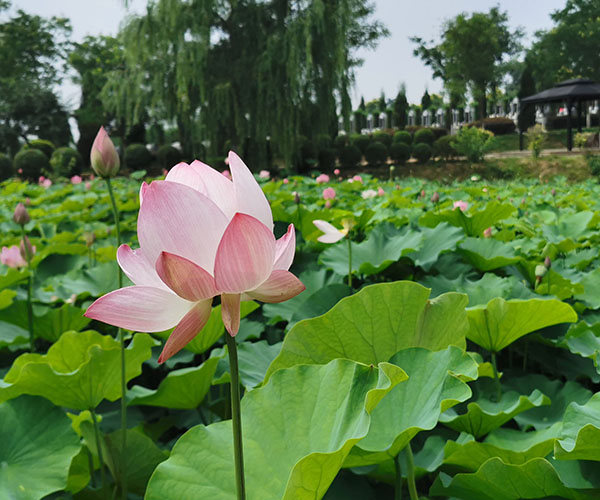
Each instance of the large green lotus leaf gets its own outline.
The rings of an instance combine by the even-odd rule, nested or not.
[[[337,358],[345,358],[368,364],[375,364],[386,361],[397,352],[408,347],[422,347],[432,350],[446,349],[450,344],[465,348],[465,335],[467,328],[464,309],[468,299],[464,294],[447,293],[429,301],[430,290],[414,282],[401,281],[392,283],[375,284],[364,288],[353,296],[343,299],[323,316],[303,321],[295,325],[285,337],[280,355],[276,358],[269,368],[266,378],[278,369],[301,364],[323,364]]]
[[[490,238],[479,238],[469,237],[459,244],[460,251],[471,264],[480,271],[487,271],[514,264],[520,260],[511,246],[500,241]]]
[[[478,366],[471,356],[458,347],[450,346],[446,350],[433,352],[420,348],[411,348],[400,351],[391,358],[390,362],[402,368],[409,376],[408,381],[395,387],[373,412],[371,426],[366,437],[353,448],[344,465],[346,467],[353,467],[378,463],[394,458],[419,431],[432,429],[437,425],[440,414],[450,407],[471,397],[471,391],[467,384],[460,379],[459,374],[471,380],[477,378]]]
[[[468,311],[469,329],[467,337],[472,341],[491,352],[498,352],[522,336],[545,327],[557,324],[577,321],[577,314],[569,304],[553,299],[505,300],[501,298],[494,298],[487,305],[473,308]]]
[[[0,309],[4,309],[12,305],[14,297],[18,294],[15,290],[5,289],[0,291]]]
[[[95,331],[75,332],[71,331],[64,333],[58,341],[52,345],[45,355],[30,353],[23,354],[16,359],[0,385],[0,401],[11,399],[23,394],[27,394],[43,396],[57,405],[80,410],[95,408],[104,398],[114,402],[121,397],[120,376],[120,349],[119,342],[109,336],[104,336]],[[151,357],[151,347],[156,343],[148,334],[136,334],[126,350],[126,379],[130,380],[141,373],[141,364]]]
[[[483,443],[476,441],[470,434],[464,442],[447,441],[444,451],[445,457],[443,463],[447,465],[453,465],[469,471],[477,471],[481,465],[491,458],[498,457],[506,464],[522,464],[534,458],[545,458],[553,449],[555,440],[560,434],[562,423],[557,423],[552,426],[540,431],[523,432],[512,429],[497,429],[489,434]]]
[[[421,267],[428,272],[438,259],[440,254],[455,248],[457,243],[464,238],[464,233],[462,229],[453,226],[446,223],[442,223],[432,228],[422,227],[421,231],[423,235],[423,242],[419,250],[407,254],[408,258],[412,259],[415,265]]]
[[[477,237],[482,235],[484,230],[494,225],[498,222],[510,216],[517,209],[511,204],[492,201],[486,205],[485,209],[472,212],[467,215],[459,209],[445,210],[438,212],[434,212],[430,211],[423,215],[419,220],[420,225],[431,228],[436,226],[443,221],[457,227],[462,227],[467,235]]]
[[[243,342],[238,344],[238,358],[240,382],[248,392],[263,383],[267,369],[279,353],[281,349],[282,343],[270,345],[265,340],[257,342]],[[230,374],[229,359],[225,355],[225,350],[214,350],[212,354],[220,357],[213,384],[230,383]]]
[[[53,492],[63,490],[67,485],[67,479],[71,462],[81,449],[79,438],[71,427],[71,423],[63,411],[42,398],[22,396],[16,399],[0,404],[0,499],[5,500],[37,500]]]
[[[56,295],[64,299],[69,297],[73,293],[79,296],[90,296],[98,297],[119,288],[118,279],[118,267],[115,262],[108,262],[99,264],[89,269],[79,269],[54,278],[48,281],[56,290]],[[65,296],[68,292],[69,296]]]
[[[28,343],[29,334],[28,330],[19,326],[13,324],[2,321],[0,321],[0,348],[7,346],[16,345],[20,345]]]
[[[153,390],[137,385],[128,392],[129,405],[140,405],[157,406],[174,409],[194,409],[198,407],[210,389],[219,358],[211,357],[199,366],[170,371],[166,378],[161,382],[158,388]]]
[[[583,293],[584,289],[582,284],[573,282],[557,272],[553,269],[549,269],[546,273],[539,284],[536,288],[537,293],[544,295],[550,295],[562,300],[564,300],[573,296]]]
[[[0,290],[10,287],[15,284],[25,280],[29,275],[29,270],[25,269],[7,268],[6,273],[0,275]]]
[[[570,327],[564,337],[557,342],[558,346],[567,348],[572,353],[591,359],[594,363],[596,370],[600,373],[599,357],[600,351],[600,323],[589,325],[584,321]]]
[[[199,354],[206,352],[224,333],[225,329],[222,319],[221,312],[221,306],[219,305],[212,309],[210,317],[206,325],[184,348],[194,353]],[[240,318],[244,318],[260,306],[255,301],[243,301],[240,306]]]
[[[506,464],[500,458],[496,457],[486,461],[476,473],[461,473],[452,477],[444,473],[439,474],[429,492],[431,496],[450,496],[459,498],[463,500],[507,500],[536,499],[549,497],[576,500],[592,500],[598,498],[598,492],[594,491],[573,489],[566,486],[551,463],[542,458],[535,458],[521,465]]]
[[[599,267],[585,276],[581,282],[584,289],[583,293],[576,294],[575,298],[584,302],[584,304],[592,309],[600,309],[600,269]]]
[[[352,446],[368,432],[370,421],[369,415],[380,401],[396,384],[406,379],[406,374],[394,365],[382,363],[377,367],[358,364],[349,360],[337,359],[326,365],[304,365],[277,371],[265,386],[244,395],[241,408],[246,482],[248,498],[317,499],[322,497],[335,477]],[[235,498],[235,484],[232,457],[231,421],[223,421],[209,426],[196,426],[179,439],[167,461],[158,466],[149,483],[146,500],[184,499],[192,490],[196,498],[210,498],[214,500]]]
[[[587,228],[593,217],[594,213],[590,211],[582,211],[575,213],[561,216],[558,224],[546,225],[542,226],[542,232],[545,239],[550,243],[558,244],[567,239],[577,240],[586,233]]]
[[[557,441],[555,447],[555,455],[557,459],[576,460],[589,460],[600,461],[600,393],[596,393],[585,405],[580,405],[572,402],[564,413],[563,429],[560,440]]]
[[[454,408],[450,408],[441,415],[439,420],[449,427],[457,431],[470,433],[477,438],[483,437],[491,431],[500,427],[520,413],[533,408],[550,404],[549,398],[539,391],[535,389],[529,396],[521,395],[514,391],[505,392],[499,401],[491,401],[483,398],[475,402],[468,403],[466,413],[459,414]]]
[[[403,256],[420,248],[422,243],[423,234],[407,227],[401,230],[390,224],[382,224],[373,229],[366,240],[360,243],[352,243],[352,271],[367,275],[380,273]],[[320,262],[326,267],[341,275],[347,275],[349,256],[347,243],[344,241],[336,245],[331,246],[320,255]]]
[[[314,306],[318,299],[322,302],[320,308],[324,302],[328,310],[343,297],[339,297],[339,286],[343,286],[340,281],[344,278],[321,267],[316,270],[308,270],[299,274],[299,278],[306,288],[303,292],[291,299],[277,304],[264,304],[262,307],[262,312],[272,323],[276,323],[280,321],[286,321],[289,323],[294,323],[301,319],[317,316],[325,312],[325,310],[320,312],[299,318],[293,322],[292,318],[298,317],[298,311],[312,310],[304,305],[310,300],[312,306]],[[350,294],[349,288],[344,288],[345,295]],[[322,292],[323,289],[331,291]],[[332,301],[337,298],[335,302]]]

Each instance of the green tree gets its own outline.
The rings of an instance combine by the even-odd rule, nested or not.
[[[522,99],[522,98],[530,96],[534,94],[536,90],[535,82],[533,76],[532,70],[528,60],[526,58],[524,68],[521,76],[518,97]],[[535,125],[535,106],[530,105],[520,109],[518,120],[518,127],[520,131],[525,131]]]
[[[407,123],[408,103],[406,96],[406,87],[404,83],[402,83],[393,105],[393,119],[395,126],[401,129],[405,127]]]
[[[209,143],[212,154],[223,154],[226,142],[245,154],[249,163],[265,157],[267,135],[290,166],[300,137],[333,132],[338,106],[347,119],[351,111],[349,89],[353,79],[353,70],[360,61],[353,55],[358,47],[374,47],[379,37],[388,33],[380,23],[370,21],[373,5],[362,0],[339,0],[299,3],[288,0],[206,0],[199,2],[176,0],[159,0],[150,4],[145,15],[131,18],[120,33],[124,44],[126,60],[123,69],[111,74],[103,92],[110,110],[130,123],[137,121],[142,110],[149,109],[153,120],[163,119],[176,123],[185,155],[190,156],[201,148],[203,142]]]
[[[556,83],[567,79],[578,78],[588,78],[600,82],[600,3],[596,0],[567,0],[565,7],[552,13],[551,17],[556,24],[552,29],[536,33],[537,39],[528,54],[532,67],[532,72],[538,90],[550,87]]]
[[[431,97],[428,92],[426,89],[421,99],[421,107],[422,111],[428,110],[431,107],[432,103]]]
[[[486,13],[461,14],[444,23],[441,40],[437,45],[434,41],[425,42],[420,37],[411,37],[412,41],[417,44],[414,54],[422,59],[433,71],[434,76],[442,79],[450,92],[456,93],[468,87],[478,103],[480,118],[484,117],[486,107],[486,92],[497,87],[505,73],[505,64],[508,57],[518,54],[522,50],[519,42],[522,36],[522,30],[509,31],[507,12],[501,12],[497,6]]]
[[[54,90],[64,72],[64,63],[70,44],[68,40],[71,30],[68,20],[55,17],[47,19],[18,10],[15,14],[0,23],[0,104],[0,149],[9,151],[14,154],[19,145],[20,140],[27,141],[29,135],[36,135],[41,138],[50,140],[58,145],[66,145],[70,140],[70,130],[68,124],[68,114],[59,101]],[[7,2],[0,2],[0,13],[11,5]]]

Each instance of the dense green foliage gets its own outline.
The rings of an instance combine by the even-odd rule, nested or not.
[[[486,130],[476,127],[465,127],[467,126],[461,128],[454,141],[453,140],[454,147],[458,154],[466,157],[469,162],[477,162],[482,160],[486,152],[490,150],[493,145],[493,134]]]
[[[430,146],[432,146],[435,140],[435,136],[433,130],[428,128],[422,128],[424,129],[417,130],[414,135],[413,141],[415,145],[419,143],[424,143]]]
[[[42,174],[48,170],[50,164],[47,156],[40,149],[23,149],[15,155],[13,162],[14,171],[23,176],[23,178],[31,180],[37,180]]]
[[[152,154],[144,144],[131,144],[126,147],[124,155],[124,160],[127,167],[136,170],[148,169],[150,167],[153,160]]]
[[[388,154],[388,147],[382,142],[374,140],[367,148],[365,152],[365,159],[369,165],[378,165],[382,164],[387,160]]]
[[[82,173],[83,165],[83,161],[81,156],[77,150],[67,147],[61,147],[54,151],[50,159],[50,165],[55,176],[70,177],[74,175]]]
[[[413,145],[412,151],[412,156],[416,159],[418,163],[427,163],[432,156],[433,151],[432,147],[429,143],[423,142],[418,142]]]
[[[390,156],[394,162],[402,165],[406,163],[410,157],[410,146],[403,142],[394,142],[390,147]]]

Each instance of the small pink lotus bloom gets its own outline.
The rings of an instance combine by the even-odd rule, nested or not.
[[[318,237],[318,241],[325,243],[335,243],[345,237],[348,233],[349,229],[345,227],[341,230],[337,228],[328,222],[321,220],[313,220],[313,224],[320,230],[325,234]]]
[[[90,181],[93,181],[95,179],[95,175],[93,174],[91,174],[90,177]]]
[[[486,238],[490,238],[492,235],[492,229],[490,226],[483,231],[483,236]]]
[[[134,251],[127,245],[121,245],[117,252],[118,264],[135,285],[111,292],[95,301],[86,311],[85,316],[126,329],[147,332],[157,332],[175,327],[164,347],[158,362],[164,362],[188,344],[202,329],[210,317],[213,298],[220,294],[223,320],[229,335],[236,336],[240,323],[240,300],[257,300],[270,303],[282,302],[295,296],[304,290],[304,285],[289,271],[295,252],[295,226],[290,225],[285,235],[276,241],[273,231],[273,219],[269,203],[252,173],[235,153],[229,152],[229,160],[233,181],[229,180],[216,170],[196,160],[191,164],[180,163],[172,168],[164,181],[154,181],[140,191],[143,197],[138,218],[138,239],[141,247]]]
[[[46,178],[42,175],[43,176],[39,176],[38,180],[38,184],[40,184],[41,185]]]
[[[0,255],[0,262],[5,265],[12,268],[18,268],[27,266],[27,262],[23,258],[20,251],[19,246],[14,245],[10,247],[2,247]]]
[[[316,182],[317,184],[326,183],[330,181],[330,177],[326,174],[322,173],[324,174],[320,174],[316,179]]]
[[[73,185],[81,184],[82,182],[82,178],[78,175],[73,175],[70,180]]]
[[[335,168],[337,169],[334,169],[333,173],[337,176],[339,176],[341,172],[339,168]]]
[[[167,169],[163,169],[162,173],[165,178],[168,173],[168,170]]]
[[[381,187],[379,187],[377,192],[378,196],[385,196],[385,192],[383,188]]]
[[[361,176],[359,175],[355,175],[354,177],[353,175],[353,180],[358,182],[363,183],[363,180]]]
[[[287,184],[286,185],[289,183],[289,179],[288,178],[284,178],[283,180],[283,184]]]
[[[110,178],[116,176],[120,167],[120,159],[113,143],[103,127],[100,127],[91,149],[90,158],[92,168],[96,174],[104,178]]]
[[[28,237],[26,234],[20,242],[19,250],[22,258],[27,262],[31,261],[36,252],[36,247],[32,245]]]
[[[23,172],[23,169],[21,168],[20,168],[16,171],[20,174],[24,173]]]
[[[28,196],[25,200],[25,205],[29,206],[31,203],[31,201],[29,197]]]
[[[460,200],[453,203],[453,209],[459,208],[462,212],[466,211],[468,207],[468,203],[464,201]]]
[[[436,190],[431,197],[431,202],[434,203],[438,203],[440,198],[440,196],[438,192]]]
[[[261,170],[259,173],[259,178],[262,179],[269,179],[270,177],[270,172],[266,170]]]
[[[482,187],[482,192],[484,193],[488,193],[488,189],[489,188],[485,187],[483,189]]]
[[[326,200],[325,205],[325,206],[327,209],[331,208],[332,204],[331,206],[331,200]]]
[[[91,182],[90,181],[86,181],[84,185],[86,190],[90,190],[91,186]]]
[[[420,198],[424,198],[426,195],[426,193],[424,189],[422,189],[420,193]]]
[[[556,195],[556,189],[554,188],[552,188],[551,193],[551,194],[554,198]]]
[[[331,200],[335,199],[336,195],[336,192],[334,188],[330,187],[324,189],[322,195],[324,200]]]
[[[228,179],[231,180],[231,175],[230,171],[226,169],[221,172],[223,176],[224,176]]]
[[[375,197],[378,195],[377,191],[376,191],[372,189],[367,189],[361,193],[361,197],[366,200],[366,199],[370,199]]]
[[[40,185],[44,187],[44,188],[48,188],[52,185],[52,181],[49,179],[44,179],[41,183],[40,181]]]
[[[26,208],[23,203],[18,203],[15,209],[13,216],[13,220],[18,224],[22,226],[26,225],[30,221],[30,217]]]

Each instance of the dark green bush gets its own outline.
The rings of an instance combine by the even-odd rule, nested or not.
[[[387,133],[382,131],[378,131],[373,134],[373,141],[379,142],[384,144],[388,149],[391,144],[392,142],[392,137],[391,135]]]
[[[586,160],[592,174],[596,177],[600,177],[600,155],[596,154],[597,155],[589,155]]]
[[[431,158],[432,154],[432,150],[431,146],[425,143],[416,143],[413,148],[412,153],[414,157],[418,163],[425,163]]]
[[[315,145],[318,151],[331,148],[332,146],[332,141],[331,137],[327,134],[318,134],[315,138]]]
[[[428,128],[423,128],[415,131],[413,142],[416,144],[420,143],[424,143],[431,146],[435,140],[435,136],[432,130]]]
[[[47,158],[50,159],[55,149],[54,145],[51,141],[47,140],[40,139],[36,139],[30,141],[23,146],[23,149],[35,149],[40,151],[44,153]]]
[[[340,153],[342,149],[350,144],[350,140],[349,136],[345,134],[341,134],[341,135],[336,136],[333,143],[335,148],[339,151]]]
[[[410,146],[412,142],[412,137],[411,133],[405,130],[395,132],[393,138],[393,142],[396,143],[400,142]]]
[[[483,122],[481,120],[476,121],[468,125],[481,128],[483,124],[483,129],[487,130],[491,132],[495,135],[502,135],[514,133],[516,129],[516,126],[513,120],[508,118],[502,117],[496,117],[492,118],[487,118],[483,119]]]
[[[458,157],[458,154],[453,143],[454,139],[452,136],[446,135],[441,137],[434,142],[433,149],[433,155],[442,159],[447,160]]]
[[[55,150],[50,159],[50,165],[55,176],[70,177],[81,173],[83,166],[83,161],[81,156],[77,150],[69,147],[63,147]]]
[[[342,148],[339,155],[340,161],[341,166],[345,168],[354,168],[360,163],[362,159],[362,155],[360,151],[355,145],[349,145]]]
[[[299,139],[300,148],[299,149],[299,157],[298,172],[307,172],[316,167],[318,159],[318,153],[313,142],[306,137],[302,136]]]
[[[125,149],[124,158],[126,167],[132,170],[139,170],[143,169],[148,171],[150,170],[153,159],[151,152],[147,149],[145,145],[137,143],[129,144]]]
[[[9,178],[14,174],[13,169],[12,162],[9,156],[3,153],[0,153],[0,182]]]
[[[433,132],[435,139],[436,140],[440,138],[440,137],[447,136],[449,133],[448,129],[441,127],[437,127],[429,129]]]
[[[412,136],[414,137],[415,133],[420,130],[425,128],[419,125],[410,125],[405,127],[405,131],[409,132],[411,135]]]
[[[41,174],[49,169],[49,161],[45,154],[41,150],[35,149],[24,149],[15,155],[13,166],[15,171],[19,173],[22,177],[33,181],[37,181]]]
[[[169,169],[177,164],[182,161],[182,154],[180,150],[172,146],[168,145],[164,145],[159,147],[156,153],[157,162],[160,169]]]
[[[364,134],[355,134],[351,136],[351,144],[355,146],[360,150],[363,155],[365,154],[367,148],[371,142],[372,139],[370,135]]]
[[[393,161],[398,164],[402,165],[406,163],[410,157],[410,147],[406,143],[402,142],[394,142],[390,148],[390,155]]]
[[[319,169],[324,172],[333,170],[336,164],[337,150],[332,148],[321,149],[318,153],[318,161]]]
[[[374,140],[367,148],[365,154],[365,158],[368,164],[373,166],[382,164],[386,162],[388,155],[388,149],[384,143]]]

